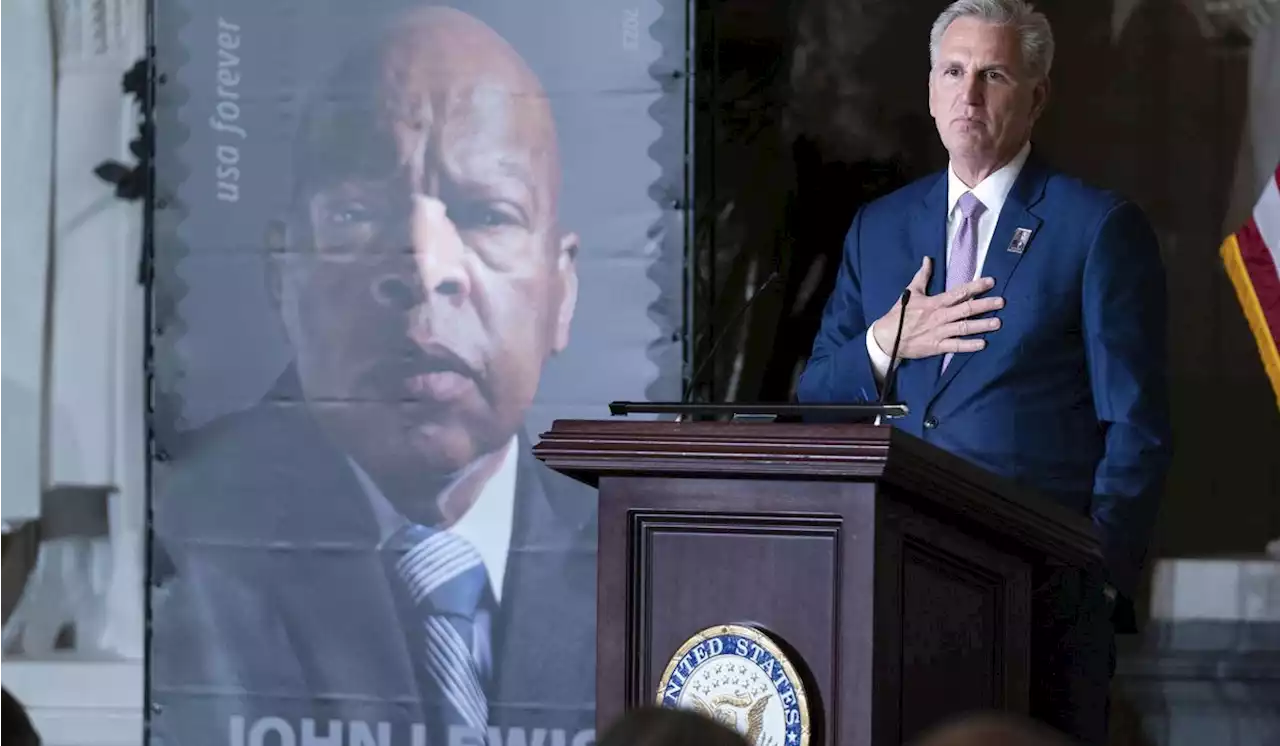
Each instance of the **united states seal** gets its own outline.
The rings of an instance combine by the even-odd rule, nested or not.
[[[659,706],[697,711],[737,731],[753,746],[808,746],[810,735],[810,714],[803,684],[794,666],[773,639],[761,630],[746,625],[726,624],[704,629],[687,640],[671,658],[659,682],[657,697]]]

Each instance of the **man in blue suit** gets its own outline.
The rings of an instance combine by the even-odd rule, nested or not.
[[[804,402],[870,401],[880,395],[900,319],[903,329],[891,399],[906,401],[911,414],[896,426],[1092,517],[1103,543],[1107,577],[1055,577],[1052,583],[1061,645],[1070,651],[1066,683],[1045,682],[1056,725],[1089,743],[1105,743],[1109,681],[1114,665],[1113,613],[1117,596],[1124,605],[1136,586],[1171,453],[1166,374],[1166,290],[1157,239],[1140,208],[1112,193],[1093,188],[1048,167],[1031,148],[1030,132],[1046,101],[1054,45],[1048,21],[1020,0],[958,0],[942,13],[932,28],[929,106],[951,161],[948,168],[863,207],[847,232],[842,266],[797,393]],[[904,287],[911,290],[905,309],[900,302]]]

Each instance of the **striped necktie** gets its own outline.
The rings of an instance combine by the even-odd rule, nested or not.
[[[485,732],[489,714],[486,691],[492,671],[491,637],[493,598],[483,560],[473,545],[451,532],[412,525],[402,531],[401,540],[394,545],[409,548],[395,560],[394,568],[413,606],[420,614],[427,680],[434,686],[430,703],[438,706],[444,720],[438,726],[459,725]]]

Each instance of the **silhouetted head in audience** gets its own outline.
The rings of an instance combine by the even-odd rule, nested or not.
[[[653,707],[632,710],[613,723],[598,741],[598,746],[753,746],[735,731],[703,716],[688,711]]]
[[[40,746],[41,739],[22,704],[8,692],[5,688],[2,693],[3,699],[3,729],[4,743],[13,746]]]
[[[1002,713],[981,713],[963,716],[933,729],[916,742],[916,746],[1075,746],[1075,742],[1059,732],[1039,723],[1023,717]]]

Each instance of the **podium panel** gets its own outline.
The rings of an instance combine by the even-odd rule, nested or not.
[[[897,671],[894,660],[886,660],[876,692],[886,733],[876,743],[899,743],[911,740],[927,728],[951,716],[974,710],[1001,710],[1028,713],[1031,655],[1030,623],[1032,564],[886,496],[879,501],[877,566],[886,612],[878,617],[878,646],[897,652]]]
[[[697,631],[720,624],[746,624],[765,631],[798,662],[814,724],[815,745],[832,723],[823,704],[837,693],[836,670],[844,670],[845,686],[856,689],[856,670],[868,671],[871,663],[858,639],[870,639],[868,608],[873,588],[869,564],[858,559],[871,556],[869,512],[856,506],[869,506],[874,494],[867,484],[830,484],[825,491],[843,493],[833,502],[851,507],[847,512],[831,512],[833,494],[819,497],[788,481],[607,479],[600,483],[601,547],[627,547],[600,557],[598,641],[597,721],[606,722],[632,707],[656,702],[658,682],[672,655]],[[849,697],[835,709],[857,721],[869,719],[852,711],[858,699]],[[849,654],[842,669],[831,652],[848,648]],[[846,596],[841,584],[861,587]]]

